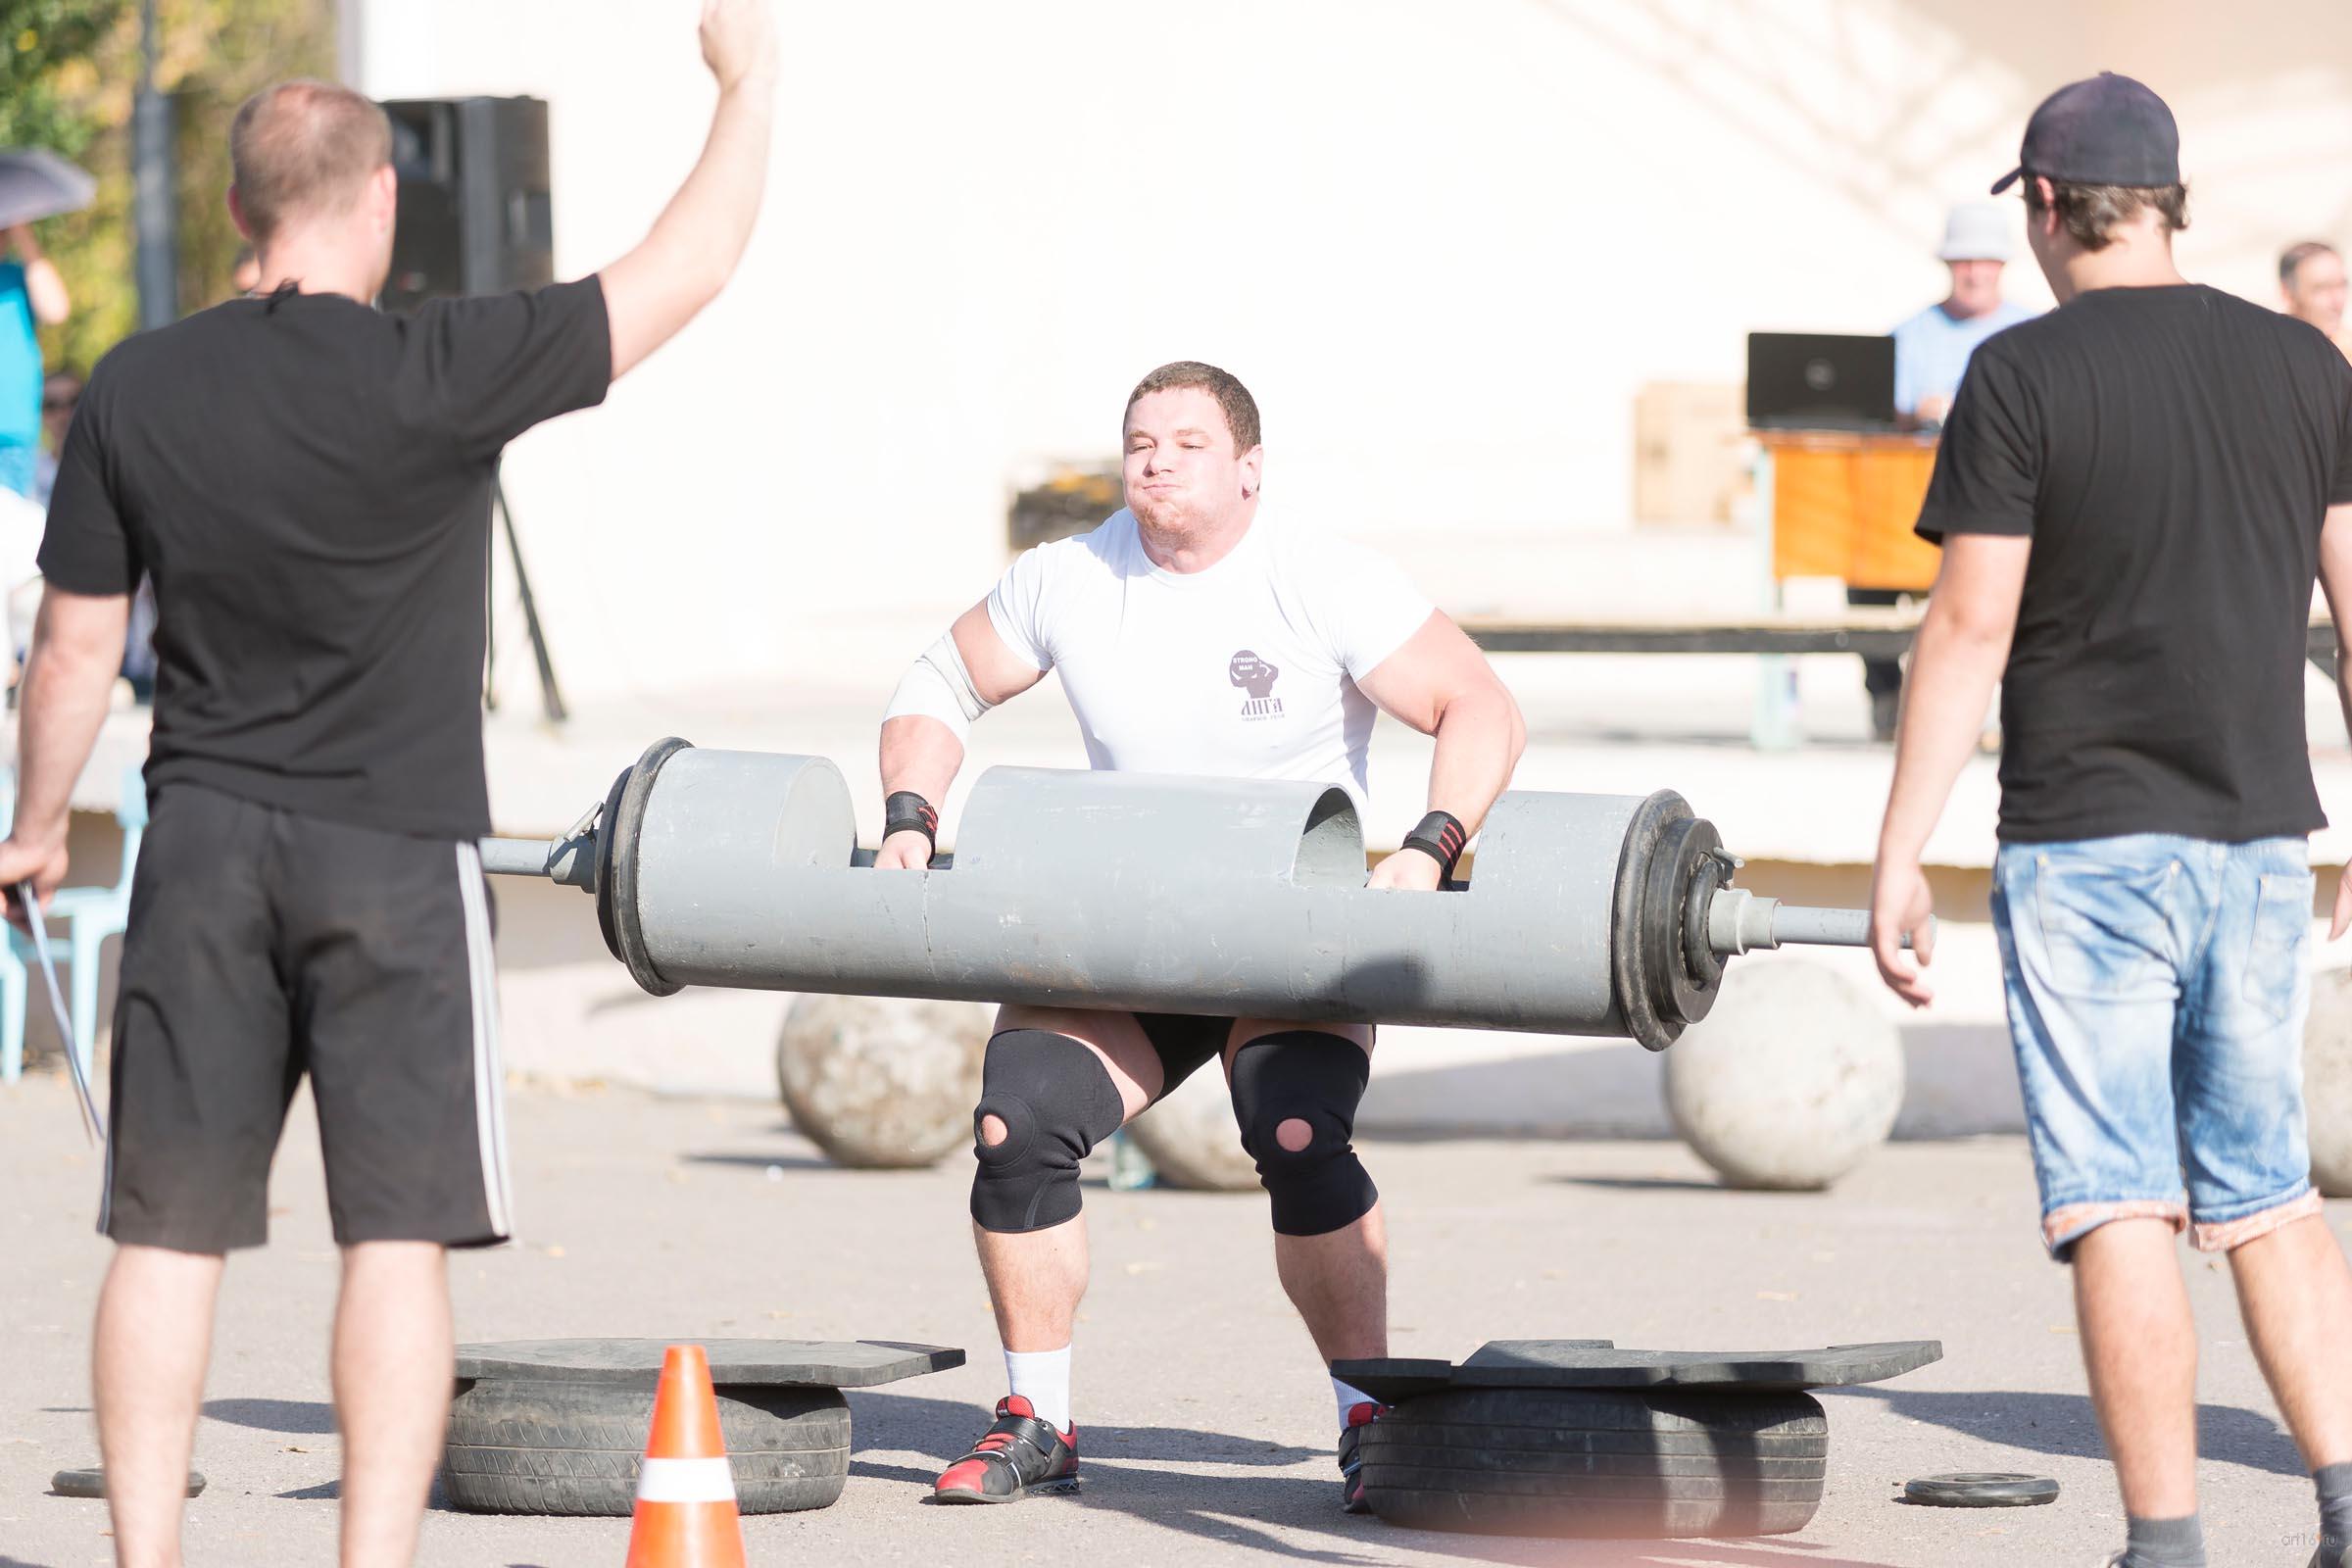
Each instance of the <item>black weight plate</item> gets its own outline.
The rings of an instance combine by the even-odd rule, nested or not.
[[[1914,1479],[1905,1485],[1905,1500],[1916,1504],[1946,1507],[2004,1507],[2036,1505],[2052,1502],[2061,1491],[2056,1479],[2020,1473],[1954,1473]]]
[[[620,802],[634,771],[633,765],[620,771],[608,792],[593,829],[596,855],[595,888],[596,906],[600,931],[608,951],[613,959],[623,963],[627,961],[614,925],[612,896],[612,868],[615,845],[614,825],[617,820]]]
[[[1731,882],[1739,862],[1721,851],[1719,835],[1714,849],[1703,858],[1690,876],[1685,896],[1683,923],[1683,956],[1686,975],[1698,994],[1698,1011],[1689,1021],[1696,1022],[1710,1009],[1719,994],[1725,968],[1725,956],[1714,952],[1710,939],[1711,913],[1715,895]]]
[[[1652,1052],[1666,1050],[1682,1032],[1682,1019],[1662,1017],[1654,1001],[1659,984],[1648,963],[1645,937],[1649,925],[1647,894],[1651,863],[1664,834],[1674,823],[1692,819],[1688,802],[1672,791],[1657,791],[1642,801],[1628,823],[1616,869],[1612,901],[1610,956],[1613,997],[1628,1036]]]
[[[58,1471],[52,1478],[52,1493],[59,1496],[87,1498],[104,1498],[106,1494],[104,1472],[101,1467]],[[186,1495],[191,1498],[200,1495],[206,1488],[206,1479],[201,1473],[191,1470],[188,1476]]]
[[[1705,973],[1693,973],[1687,954],[1691,889],[1705,874],[1719,869],[1713,854],[1721,849],[1721,839],[1713,824],[1703,818],[1686,817],[1667,824],[1660,832],[1644,877],[1642,933],[1644,970],[1650,983],[1652,1004],[1659,1018],[1676,1028],[1704,1018],[1715,1000],[1711,980]]]
[[[627,775],[609,822],[601,830],[611,847],[605,851],[611,878],[600,884],[600,911],[610,908],[609,940],[639,986],[651,996],[669,996],[683,988],[662,976],[645,948],[637,904],[638,850],[648,801],[662,767],[675,753],[691,749],[691,743],[672,736],[650,746]]]

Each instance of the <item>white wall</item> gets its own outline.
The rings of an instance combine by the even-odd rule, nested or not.
[[[2352,38],[2334,0],[2209,6],[2190,0],[933,0],[829,5],[794,0],[769,205],[740,282],[690,333],[590,413],[525,439],[510,468],[560,663],[573,696],[662,690],[818,657],[829,619],[903,601],[968,603],[1001,563],[1007,488],[1043,458],[1109,454],[1125,388],[1161,360],[1204,357],[1243,374],[1264,407],[1272,498],[1372,536],[1443,529],[1547,534],[1623,527],[1630,513],[1629,409],[1642,381],[1739,378],[1744,331],[1778,326],[1878,332],[1940,291],[1930,249],[1944,208],[2009,168],[2026,112],[2049,86],[2107,65],[2146,75],[2180,111],[2197,212],[2183,263],[2212,281],[2269,298],[2270,257],[2288,239],[2352,230]],[[637,238],[699,148],[710,101],[686,0],[345,0],[350,67],[377,96],[530,92],[552,100],[559,266],[589,270]],[[2012,293],[2047,299],[2022,264]]]

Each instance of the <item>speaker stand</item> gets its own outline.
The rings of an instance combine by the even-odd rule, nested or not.
[[[494,502],[508,543],[528,637],[534,654],[546,720],[560,724],[568,718],[536,607],[512,510],[503,488],[503,474],[494,477]],[[495,712],[497,706],[495,679],[496,648],[494,604],[496,595],[492,588],[485,606],[485,640],[484,706]],[[495,536],[486,543],[495,557]],[[495,572],[486,572],[485,581],[489,583]]]

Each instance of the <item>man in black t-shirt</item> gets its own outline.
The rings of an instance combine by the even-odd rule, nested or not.
[[[16,829],[0,848],[0,885],[32,880],[44,902],[65,875],[69,793],[104,716],[133,588],[150,573],[160,613],[148,833],[134,877],[112,1051],[112,1120],[100,1226],[119,1245],[97,1308],[94,1396],[120,1561],[177,1563],[180,1504],[224,1253],[265,1241],[268,1171],[293,1091],[309,1076],[319,1120],[331,1219],[345,1260],[331,1364],[343,1448],[343,1564],[411,1561],[452,1389],[453,1340],[443,1249],[496,1243],[511,1235],[489,908],[474,842],[489,829],[480,724],[490,494],[501,447],[536,422],[588,406],[715,296],[744,251],[764,184],[776,61],[767,0],[705,0],[701,46],[720,92],[703,158],[642,244],[596,276],[505,297],[432,301],[406,318],[372,309],[389,268],[396,197],[389,124],[379,107],[343,87],[298,80],[264,91],[241,108],[231,130],[232,209],[260,254],[255,293],[123,342],[97,367],[64,449],[40,560],[47,584],[24,687]]]
[[[2352,616],[2352,367],[2309,325],[2180,277],[2170,235],[2187,221],[2171,111],[2141,83],[2105,74],[2060,90],[2034,112],[2011,184],[2023,177],[2030,239],[2061,308],[1993,336],[1975,352],[1947,422],[1918,531],[1944,546],[1943,564],[1915,646],[1873,895],[1873,947],[1886,983],[1916,1005],[1931,993],[1898,942],[1913,934],[1925,966],[1933,936],[1920,858],[1998,681],[2005,740],[1992,906],[2049,1250],[2072,1265],[2088,1381],[2131,1520],[2126,1568],[2202,1568],[2195,1484],[2195,1334],[2175,1254],[2176,1234],[2230,1257],[2251,1345],[2319,1486],[2323,1538],[2313,1568],[2352,1566],[2352,1275],[2311,1190],[2300,1071],[2313,886],[2306,836],[2324,823],[2309,765],[2301,676],[2315,572],[2342,625]],[[2336,893],[2334,934],[2352,924],[2351,877]]]

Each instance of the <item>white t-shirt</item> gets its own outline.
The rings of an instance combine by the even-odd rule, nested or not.
[[[1016,559],[987,600],[992,626],[1007,647],[1042,670],[1057,669],[1096,769],[1322,781],[1346,788],[1361,809],[1365,800],[1367,748],[1377,711],[1355,684],[1423,626],[1434,608],[1390,562],[1358,546],[1261,514],[1233,552],[1203,571],[1178,574],[1158,566],[1144,553],[1135,516],[1124,509],[1087,534],[1035,547]]]

